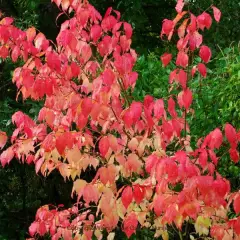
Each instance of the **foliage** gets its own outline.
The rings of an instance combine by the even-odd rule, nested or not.
[[[120,21],[120,13],[109,8],[103,18],[87,1],[55,1],[58,7],[71,14],[71,18],[63,23],[55,45],[46,39],[44,35],[33,27],[23,31],[12,25],[13,18],[4,18],[0,23],[0,55],[3,59],[10,58],[15,63],[20,57],[24,63],[13,71],[13,79],[23,99],[43,100],[44,104],[39,112],[37,119],[32,120],[29,116],[20,111],[13,114],[11,122],[17,126],[11,137],[11,144],[2,152],[0,159],[3,166],[12,163],[13,158],[24,164],[34,164],[36,173],[46,177],[58,170],[65,181],[73,180],[72,197],[76,203],[69,207],[45,205],[37,210],[35,221],[29,226],[29,233],[33,240],[46,236],[56,239],[89,239],[107,237],[112,240],[115,235],[114,229],[119,228],[130,238],[139,226],[143,230],[150,228],[155,237],[167,238],[173,228],[182,240],[189,232],[188,224],[195,227],[195,236],[210,236],[215,239],[234,238],[240,235],[240,192],[231,193],[229,181],[223,178],[217,171],[219,157],[216,152],[227,149],[234,164],[239,161],[238,147],[240,140],[240,134],[230,123],[224,126],[224,136],[219,128],[214,129],[205,138],[199,139],[196,146],[191,146],[190,130],[187,120],[192,112],[193,94],[189,84],[198,73],[200,83],[207,75],[206,65],[211,59],[211,49],[203,44],[202,31],[211,27],[212,18],[206,11],[196,17],[188,11],[182,11],[184,4],[183,0],[178,0],[176,9],[178,13],[174,20],[164,19],[161,36],[170,40],[177,29],[177,53],[165,53],[160,57],[165,67],[174,59],[176,68],[171,71],[169,79],[169,99],[155,99],[147,94],[142,102],[132,100],[133,92],[138,75],[133,69],[138,56],[131,47],[132,28],[130,24]],[[218,23],[222,12],[212,5],[213,17]],[[0,132],[0,148],[4,147],[7,141],[6,132]],[[195,53],[200,57],[195,61]]]
[[[168,78],[170,71],[169,69],[163,68],[161,63],[158,57],[153,53],[152,53],[146,56],[144,55],[140,56],[137,61],[134,69],[139,75],[133,95],[135,100],[143,100],[145,95],[151,95],[155,98],[166,98],[168,95]]]
[[[159,54],[162,50],[162,46],[165,46],[166,42],[159,43],[158,39],[160,26],[161,28],[162,20],[166,17],[171,18],[175,15],[174,9],[176,2],[175,0],[136,0],[132,1],[126,0],[102,0],[104,1],[93,0],[92,3],[99,9],[101,13],[104,13],[105,9],[111,6],[115,9],[119,10],[122,14],[124,19],[133,25],[134,31],[133,46],[137,51],[138,53],[147,55],[150,51]],[[212,47],[214,52],[218,51],[217,45],[224,47],[229,46],[234,41],[240,41],[240,35],[238,23],[240,22],[240,18],[239,14],[240,8],[239,0],[226,1],[218,0],[203,0],[199,1],[193,0],[189,0],[184,2],[186,2],[189,9],[196,15],[198,15],[206,9],[208,9],[210,4],[218,6],[222,11],[223,18],[221,19],[222,24],[218,25],[213,23],[214,31],[208,31],[205,33],[206,39],[206,43]]]
[[[209,132],[214,130],[215,126],[222,126],[224,123],[229,122],[233,123],[238,129],[240,128],[239,121],[239,71],[240,67],[239,62],[240,51],[239,46],[232,46],[220,50],[218,54],[209,64],[207,77],[201,80],[199,85],[199,76],[194,77],[189,84],[190,88],[193,89],[194,100],[193,103],[194,114],[188,117],[188,121],[191,131],[191,138],[194,144],[200,136],[205,135]],[[146,94],[165,99],[168,97],[168,84],[170,69],[174,69],[172,62],[169,68],[164,68],[156,54],[152,53],[147,56],[140,56],[137,62],[135,68],[139,75],[134,92],[134,99],[142,100]],[[238,180],[240,172],[240,167],[229,160],[229,156],[225,155],[220,161],[218,168],[221,174],[231,180],[232,186],[236,189],[238,189],[240,185]],[[202,60],[199,58],[195,58],[195,64],[198,64]]]

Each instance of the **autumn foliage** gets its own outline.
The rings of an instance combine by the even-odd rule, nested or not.
[[[184,10],[184,0],[179,0],[176,7],[177,15],[173,20],[164,19],[160,36],[169,40],[176,34],[178,52],[176,57],[167,52],[160,57],[164,67],[174,60],[177,67],[169,76],[170,95],[168,101],[146,96],[143,102],[134,101],[131,95],[139,75],[132,70],[138,56],[131,46],[132,28],[130,24],[121,21],[119,12],[109,8],[103,18],[94,7],[84,0],[53,0],[64,14],[74,15],[63,23],[55,43],[47,40],[44,34],[32,27],[25,31],[14,27],[12,18],[5,18],[0,21],[0,58],[11,58],[14,63],[20,58],[24,62],[23,66],[16,68],[12,79],[18,89],[18,95],[23,99],[44,100],[44,105],[35,121],[19,110],[12,117],[12,122],[17,126],[10,139],[11,144],[0,156],[1,163],[3,167],[13,159],[35,165],[36,174],[48,175],[53,171],[58,170],[64,179],[73,181],[72,196],[77,202],[71,208],[63,210],[62,206],[47,205],[38,209],[35,220],[28,229],[32,240],[49,233],[53,240],[64,239],[101,239],[106,231],[109,239],[114,239],[114,230],[119,226],[129,238],[139,228],[151,228],[156,237],[168,238],[167,226],[174,225],[181,233],[186,222],[194,223],[196,232],[200,235],[209,235],[215,239],[237,239],[240,235],[240,192],[231,193],[229,182],[217,172],[217,165],[220,157],[217,153],[223,143],[229,147],[229,155],[236,164],[239,160],[238,145],[240,141],[240,133],[230,124],[226,124],[223,132],[218,128],[199,140],[196,146],[192,146],[187,116],[192,109],[193,94],[187,83],[197,74],[204,79],[208,73],[206,65],[211,59],[211,49],[203,44],[203,31],[210,28],[213,20],[210,14],[213,12],[214,19],[219,23],[221,16],[220,10],[213,6],[198,16]],[[90,182],[83,179],[81,173],[90,170],[94,173]],[[7,135],[0,131],[0,149],[7,143]],[[236,218],[228,219],[228,213],[233,208]],[[202,62],[194,65],[195,55],[200,56]],[[178,90],[178,94],[171,94],[172,89]]]

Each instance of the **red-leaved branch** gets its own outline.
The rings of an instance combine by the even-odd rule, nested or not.
[[[209,13],[205,12],[198,16],[183,10],[185,1],[179,0],[176,7],[177,15],[174,20],[164,20],[160,37],[167,37],[169,41],[176,32],[179,39],[177,43],[176,69],[171,72],[169,80],[171,89],[180,89],[179,94],[170,96],[167,102],[162,99],[155,99],[151,96],[145,96],[143,103],[135,101],[131,97],[138,75],[133,69],[137,56],[131,46],[132,28],[130,24],[121,21],[119,12],[109,8],[103,18],[95,8],[86,1],[76,0],[53,0],[65,15],[74,11],[73,17],[63,23],[55,43],[47,40],[43,33],[39,32],[33,27],[23,31],[13,26],[13,18],[5,18],[0,21],[0,58],[11,58],[14,63],[20,58],[25,64],[15,69],[12,79],[23,99],[44,100],[44,105],[40,111],[36,122],[20,111],[12,115],[12,122],[17,126],[10,139],[11,144],[0,156],[1,165],[5,166],[14,158],[20,161],[35,164],[36,173],[47,176],[54,170],[59,171],[63,178],[73,181],[72,197],[77,196],[76,204],[71,208],[63,210],[59,207],[48,205],[38,209],[35,220],[28,229],[32,239],[50,233],[52,240],[85,239],[102,239],[105,228],[109,239],[114,239],[114,230],[119,226],[129,238],[138,228],[151,228],[156,237],[168,238],[167,226],[175,225],[181,233],[186,222],[194,223],[196,232],[201,235],[209,235],[216,239],[233,239],[240,235],[240,193],[231,193],[229,181],[223,178],[217,171],[218,159],[217,151],[226,140],[230,146],[229,155],[236,164],[239,160],[238,145],[240,141],[240,135],[231,124],[226,124],[224,132],[217,128],[199,141],[195,149],[191,147],[190,131],[186,118],[191,109],[193,94],[187,83],[199,72],[200,76],[205,78],[207,74],[206,64],[211,60],[211,49],[203,44],[202,31],[211,27],[212,19]],[[81,178],[81,173],[93,168],[95,173],[90,183]],[[167,66],[174,56],[166,52],[161,58],[163,65]],[[0,131],[0,148],[4,147],[7,141],[7,135]],[[215,21],[220,22],[221,12],[212,5]],[[235,219],[229,219],[228,215],[232,204],[236,215]],[[193,61],[194,55],[199,55],[202,61],[195,66]],[[117,188],[118,181],[125,182],[123,187]]]

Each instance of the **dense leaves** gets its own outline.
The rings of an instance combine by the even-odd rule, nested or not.
[[[149,95],[145,95],[143,102],[132,101],[131,97],[138,75],[133,69],[138,56],[131,47],[132,28],[128,23],[120,21],[120,13],[109,7],[103,18],[92,5],[85,1],[54,1],[58,7],[73,16],[63,23],[55,45],[33,27],[23,31],[13,26],[13,18],[4,18],[0,23],[1,58],[11,58],[13,62],[20,59],[25,63],[14,70],[13,79],[23,99],[43,100],[44,104],[35,121],[21,111],[14,113],[11,120],[16,127],[10,139],[11,145],[1,153],[0,159],[3,166],[10,163],[15,157],[21,163],[35,164],[35,172],[47,177],[55,170],[59,171],[65,181],[69,180],[73,181],[72,197],[77,196],[77,203],[63,211],[60,206],[45,205],[37,210],[35,221],[30,225],[29,234],[34,239],[49,233],[52,239],[82,239],[102,238],[105,229],[109,239],[114,235],[114,230],[123,221],[122,229],[128,237],[135,233],[139,224],[143,228],[153,227],[156,236],[167,237],[167,226],[173,224],[181,231],[183,225],[190,220],[194,222],[196,234],[218,237],[216,229],[220,224],[224,229],[220,236],[238,237],[239,216],[229,220],[228,214],[233,201],[235,214],[239,213],[238,193],[230,193],[230,183],[217,172],[218,158],[217,152],[226,142],[220,129],[215,127],[205,138],[200,138],[195,148],[191,149],[187,116],[192,112],[193,93],[189,86],[191,74],[196,68],[192,55],[195,50],[206,64],[211,57],[211,50],[203,44],[202,30],[211,28],[212,16],[207,11],[197,16],[183,10],[184,2],[179,0],[176,7],[177,17],[173,20],[164,19],[161,37],[171,39],[176,28],[178,31],[177,54],[171,57],[176,58],[176,67],[170,75],[170,97],[165,101],[169,107],[165,108],[164,99],[155,99]],[[239,161],[238,145],[240,140],[236,129],[228,123],[224,131],[231,148],[229,152],[234,163]],[[81,174],[92,168],[97,174],[89,180],[82,179]],[[199,62],[198,69],[203,78],[207,76],[205,68]],[[170,55],[163,55],[162,61],[165,66],[170,62]],[[123,178],[128,183],[119,188],[115,182]],[[214,18],[219,22],[220,12],[214,7]],[[6,144],[6,135],[2,132],[1,148]]]

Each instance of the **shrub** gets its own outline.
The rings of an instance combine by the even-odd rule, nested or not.
[[[177,15],[174,20],[164,19],[161,36],[170,39],[177,29],[179,39],[177,46],[176,67],[170,74],[169,98],[165,101],[146,95],[142,103],[131,98],[138,75],[132,70],[137,58],[135,51],[130,48],[132,32],[131,24],[120,21],[120,13],[109,8],[103,18],[92,5],[85,1],[54,0],[64,13],[70,12],[73,16],[63,23],[55,44],[51,42],[33,27],[22,31],[12,25],[13,19],[7,18],[0,21],[0,57],[5,58],[10,57],[14,63],[20,57],[24,60],[24,65],[15,69],[13,79],[23,99],[45,100],[36,121],[19,111],[12,115],[12,122],[17,126],[11,137],[11,145],[1,154],[0,159],[3,166],[9,163],[14,157],[23,162],[35,164],[35,173],[47,176],[54,171],[59,171],[65,181],[73,180],[72,196],[76,202],[72,207],[65,209],[61,206],[45,205],[38,209],[35,220],[28,229],[32,239],[47,235],[53,239],[102,239],[103,235],[113,240],[115,234],[114,230],[120,228],[130,238],[138,227],[154,230],[154,237],[168,238],[169,226],[178,232],[180,239],[189,234],[188,223],[195,226],[195,236],[210,236],[217,239],[239,237],[240,213],[240,192],[231,193],[229,181],[223,178],[216,170],[219,158],[215,152],[225,144],[230,146],[229,155],[235,163],[239,161],[238,145],[240,140],[240,133],[230,124],[225,125],[225,137],[219,127],[215,129],[204,138],[199,139],[196,146],[192,147],[187,117],[192,111],[193,94],[188,84],[196,73],[204,79],[207,74],[205,65],[211,59],[211,49],[203,44],[202,30],[211,26],[212,18],[206,11],[197,17],[187,11],[183,11],[184,2],[179,0],[176,7]],[[167,66],[174,56],[170,52],[160,56],[164,66]],[[212,5],[215,20],[219,23],[221,11]],[[6,134],[1,132],[0,148],[4,146],[7,140]],[[201,62],[195,65],[194,54],[199,54]]]

